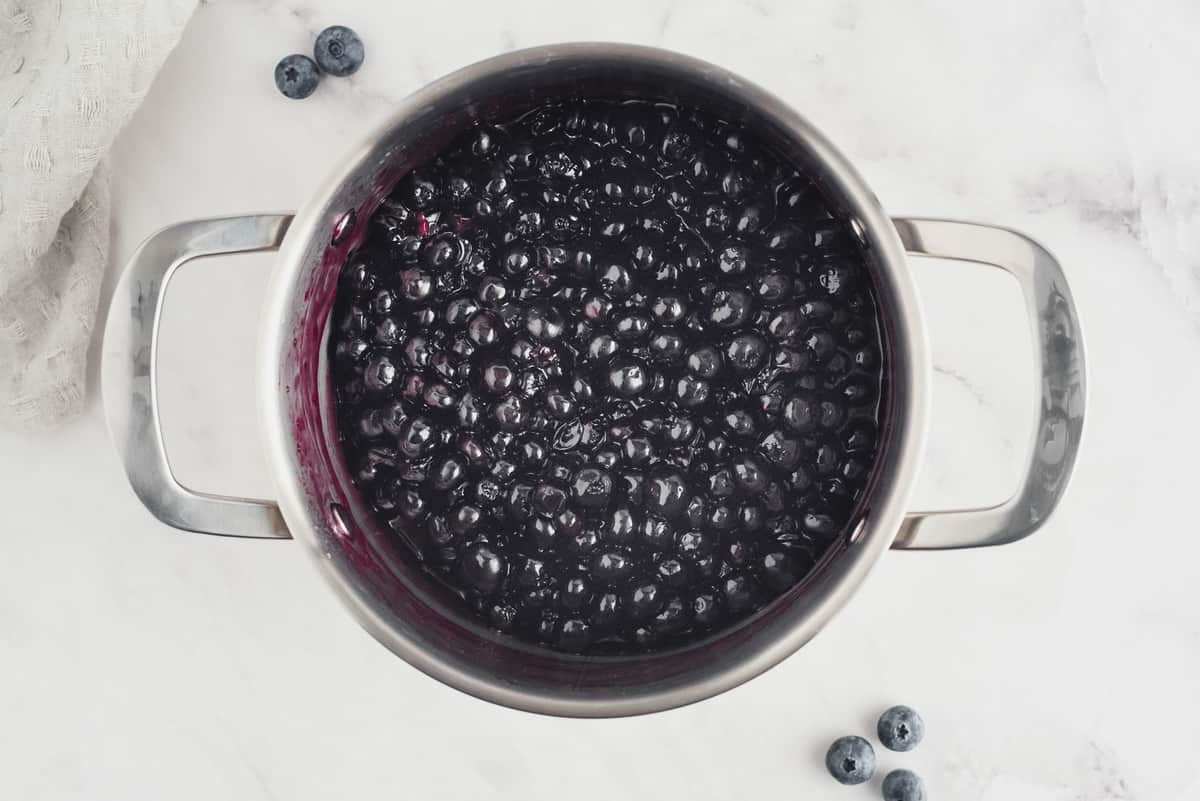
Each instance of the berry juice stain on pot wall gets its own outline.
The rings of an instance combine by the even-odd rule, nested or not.
[[[804,578],[851,519],[874,462],[882,370],[875,298],[856,239],[829,211],[811,181],[744,131],[696,110],[648,102],[582,102],[539,106],[517,118],[474,127],[434,159],[403,178],[374,214],[364,242],[343,267],[329,340],[340,432],[355,483],[383,530],[395,530],[426,568],[461,594],[466,612],[494,629],[559,650],[593,653],[642,651],[690,642],[749,615]]]

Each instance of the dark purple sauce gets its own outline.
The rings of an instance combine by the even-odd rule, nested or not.
[[[384,530],[389,530],[486,625],[525,640],[573,652],[618,653],[682,645],[747,616],[802,580],[848,526],[874,463],[881,387],[880,337],[872,285],[856,240],[809,179],[742,130],[694,109],[641,102],[579,102],[541,106],[513,120],[479,125],[401,180],[372,217],[364,242],[342,268],[330,340],[340,434],[355,484]]]

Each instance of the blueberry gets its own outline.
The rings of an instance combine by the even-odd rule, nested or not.
[[[481,592],[489,593],[496,589],[504,575],[506,570],[505,559],[489,546],[484,544],[478,544],[471,547],[464,553],[460,567],[464,580],[471,586]]]
[[[677,515],[685,509],[688,499],[687,495],[688,487],[683,475],[677,472],[670,472],[663,474],[652,476],[647,483],[646,490],[646,508],[649,513],[664,518],[670,518]]]
[[[474,344],[485,347],[496,344],[499,340],[503,325],[494,315],[488,312],[480,312],[473,316],[468,324],[468,335]]]
[[[387,355],[377,354],[368,361],[363,373],[363,380],[367,388],[374,390],[383,390],[392,385],[396,379],[397,373],[395,365]]]
[[[799,440],[779,430],[773,430],[762,439],[759,446],[759,451],[770,462],[777,467],[787,469],[795,466],[799,461],[801,454],[801,444]]]
[[[617,465],[620,460],[620,451],[615,447],[607,447],[597,451],[593,456],[597,464],[606,469],[610,469]]]
[[[606,584],[615,584],[625,579],[633,569],[633,565],[627,554],[618,550],[610,550],[598,554],[593,560],[591,567],[591,572],[596,579]]]
[[[618,263],[610,263],[597,267],[596,277],[597,285],[613,296],[621,296],[629,294],[633,286],[633,277],[629,269]]]
[[[472,298],[461,297],[453,300],[447,304],[444,315],[446,323],[454,327],[462,326],[480,309]]]
[[[314,55],[316,62],[324,72],[339,77],[344,77],[352,74],[360,68],[364,59],[364,49],[362,41],[353,30],[344,26],[332,26],[321,31],[316,40],[314,48]]]
[[[410,337],[403,348],[405,362],[412,367],[425,367],[429,365],[432,353],[429,341],[423,336],[418,334]]]
[[[773,271],[761,274],[756,290],[757,295],[760,300],[769,305],[774,305],[786,299],[791,294],[793,283],[791,277],[780,271]]]
[[[532,501],[534,509],[539,513],[547,517],[552,517],[558,514],[564,509],[567,499],[566,493],[562,488],[550,483],[541,483],[534,490]]]
[[[583,524],[583,520],[574,510],[567,508],[560,512],[554,519],[557,529],[566,537],[576,537],[582,530]]]
[[[575,408],[575,402],[569,393],[557,388],[549,390],[545,397],[546,408],[552,416],[561,419],[567,418],[571,415]]]
[[[626,594],[623,605],[626,613],[633,621],[644,621],[653,616],[659,611],[664,600],[662,591],[658,584],[653,581],[643,581],[635,584]]]
[[[693,598],[691,606],[692,617],[696,624],[702,627],[711,626],[721,618],[722,612],[718,598],[715,594],[707,592],[701,592]]]
[[[425,454],[433,444],[436,436],[436,431],[428,419],[417,417],[408,421],[401,430],[398,442],[401,452],[410,458],[416,458]]]
[[[523,462],[528,468],[536,469],[545,465],[547,458],[547,450],[545,444],[540,440],[536,438],[527,438],[522,441],[520,447],[520,454]]]
[[[804,433],[814,430],[819,419],[820,410],[817,403],[810,395],[801,393],[794,396],[787,401],[783,409],[785,421],[791,429],[797,432]]]
[[[736,242],[726,243],[719,255],[717,261],[717,269],[723,274],[729,276],[739,276],[745,273],[749,268],[750,255],[749,250],[744,244]]]
[[[578,612],[585,608],[592,595],[591,585],[585,575],[574,575],[567,579],[560,588],[559,601],[562,606],[569,611]]]
[[[495,422],[503,431],[515,431],[523,428],[528,419],[528,413],[521,398],[515,395],[509,395],[494,406],[493,415]]]
[[[555,307],[544,304],[532,304],[526,316],[526,330],[535,338],[541,340],[549,340],[556,339],[562,334],[565,322],[563,315]]]
[[[590,626],[585,621],[577,619],[568,619],[560,624],[558,628],[556,643],[561,650],[572,652],[584,652],[591,641]]]
[[[279,61],[274,70],[275,83],[280,92],[287,97],[294,99],[302,99],[311,95],[317,87],[320,78],[317,64],[307,56],[299,54],[292,54],[285,57]]]
[[[621,608],[620,598],[616,593],[608,592],[599,596],[593,603],[593,609],[591,617],[592,623],[598,626],[607,626],[613,624],[619,619]]]
[[[468,247],[465,241],[453,234],[447,233],[442,233],[422,243],[421,250],[421,261],[426,268],[437,273],[443,272],[464,262],[468,254]]]
[[[887,801],[926,801],[926,794],[924,784],[920,777],[908,770],[900,769],[889,772],[885,777],[882,784],[882,797]]]
[[[648,373],[644,366],[635,361],[628,360],[614,363],[608,373],[608,384],[619,395],[630,398],[639,396],[646,388],[648,381]]]
[[[612,311],[613,305],[612,301],[606,297],[598,295],[590,295],[585,301],[583,305],[583,311],[584,315],[587,319],[595,321],[602,320]]]
[[[715,377],[720,373],[722,366],[722,358],[719,350],[711,345],[702,345],[691,352],[687,359],[687,365],[690,370],[702,378],[710,379]]]
[[[747,612],[755,605],[755,601],[758,594],[758,589],[751,577],[744,575],[732,575],[724,581],[721,588],[727,608],[731,611],[737,613]]]
[[[599,334],[590,340],[587,347],[587,353],[590,358],[595,361],[600,362],[606,361],[614,355],[621,348],[614,338],[606,334]]]
[[[798,582],[803,573],[796,559],[785,551],[777,550],[763,556],[760,561],[760,568],[764,581],[773,592],[782,593],[789,589]]]
[[[669,523],[665,519],[654,517],[646,517],[641,530],[641,541],[653,551],[662,551],[671,545],[673,538],[673,531]]]
[[[572,494],[576,502],[586,508],[602,508],[607,505],[613,488],[612,477],[604,470],[589,467],[579,471],[572,486]]]
[[[457,535],[465,535],[474,531],[481,521],[481,513],[479,509],[469,504],[463,504],[452,509],[447,521],[451,531]]]
[[[620,507],[614,510],[606,522],[602,533],[602,538],[611,543],[623,544],[630,540],[637,526],[637,520],[628,507]]]
[[[614,335],[621,341],[636,341],[642,338],[649,327],[649,321],[643,316],[634,314],[623,316],[616,320]]]
[[[664,435],[668,442],[675,445],[679,445],[684,444],[690,441],[696,432],[696,424],[689,418],[680,416],[671,418],[667,423],[664,429]]]
[[[657,321],[665,323],[674,323],[684,318],[687,312],[687,307],[683,300],[677,295],[671,294],[664,294],[656,298],[651,307],[651,312]]]
[[[710,303],[708,314],[708,320],[719,328],[732,329],[740,326],[749,320],[753,310],[753,302],[748,293],[740,289],[722,289],[715,293]]]
[[[766,489],[768,482],[768,476],[761,466],[754,460],[748,457],[744,457],[735,461],[733,465],[734,476],[741,489],[749,496],[754,496]]]
[[[654,618],[651,624],[652,631],[658,635],[675,633],[687,625],[690,617],[688,608],[682,598],[677,596],[669,599]]]
[[[678,540],[677,551],[682,557],[695,559],[707,556],[715,546],[715,536],[709,532],[697,530],[682,533]]]
[[[679,404],[686,408],[692,408],[705,404],[710,395],[711,388],[708,382],[690,375],[679,378],[675,383],[674,394]]]
[[[845,736],[834,741],[826,754],[825,761],[828,772],[840,783],[846,785],[858,785],[870,780],[874,773],[876,760],[874,750],[868,741],[858,736]]]
[[[501,360],[486,364],[480,373],[483,388],[489,393],[500,395],[507,393],[513,386],[516,380],[516,374],[511,365]]]
[[[736,523],[734,511],[727,506],[720,505],[712,507],[708,513],[707,524],[710,528],[718,532],[726,532],[732,529]]]
[[[708,491],[710,495],[715,498],[729,498],[737,491],[732,472],[728,469],[721,469],[710,474],[708,478]]]
[[[910,751],[920,743],[924,734],[924,723],[920,715],[909,706],[899,705],[888,709],[880,716],[877,726],[877,734],[882,745],[889,750],[903,752]]]
[[[525,531],[534,548],[539,551],[549,551],[555,546],[559,533],[558,528],[554,521],[541,517],[537,517],[527,521],[525,525]]]
[[[661,328],[651,332],[650,349],[655,359],[662,362],[671,363],[677,362],[684,355],[685,341],[678,331],[670,328]]]
[[[649,438],[633,436],[626,439],[623,448],[624,454],[628,462],[635,465],[645,463],[653,457],[654,452],[654,448]]]
[[[726,354],[729,364],[737,371],[743,373],[750,373],[756,371],[767,357],[768,349],[766,341],[759,335],[752,333],[744,333],[732,339],[726,350]]]
[[[488,619],[492,626],[498,630],[503,632],[507,632],[511,630],[516,620],[517,610],[511,604],[495,604],[488,610]]]
[[[466,463],[460,458],[452,456],[441,461],[436,467],[431,477],[433,487],[438,490],[443,491],[449,490],[457,486],[465,479],[467,471]]]

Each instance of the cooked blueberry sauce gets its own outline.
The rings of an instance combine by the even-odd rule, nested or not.
[[[543,105],[510,120],[477,125],[402,179],[373,215],[365,241],[343,266],[330,341],[339,430],[354,482],[377,518],[488,627],[571,653],[628,653],[684,644],[746,617],[803,579],[848,524],[874,463],[882,370],[876,302],[858,243],[809,179],[742,128],[695,109],[645,102],[578,102]]]

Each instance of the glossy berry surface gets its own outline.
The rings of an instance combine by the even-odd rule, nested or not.
[[[361,67],[365,57],[363,42],[355,31],[345,26],[332,26],[322,30],[316,39],[314,47],[314,57],[317,64],[323,72],[340,77],[351,75]]]
[[[882,745],[892,751],[905,752],[914,749],[923,739],[925,727],[923,720],[917,712],[908,706],[898,705],[890,708],[881,715],[877,724],[877,735]]]
[[[882,796],[885,801],[926,801],[927,797],[923,781],[912,771],[901,769],[889,772],[885,777],[882,783]]]
[[[282,94],[292,99],[302,99],[311,95],[317,87],[320,77],[319,71],[316,63],[310,57],[300,54],[292,54],[285,57],[279,61],[274,70],[274,79],[277,87]]]
[[[876,762],[874,750],[867,740],[858,736],[846,736],[835,740],[827,751],[825,762],[828,772],[840,783],[846,785],[858,785],[870,780],[874,773]]]
[[[477,125],[401,180],[372,216],[366,239],[342,269],[329,344],[341,439],[355,484],[385,530],[393,530],[428,570],[460,594],[469,613],[496,630],[561,651],[626,654],[675,646],[709,635],[755,612],[803,580],[850,523],[874,464],[881,389],[880,340],[870,276],[848,227],[834,217],[811,181],[744,131],[696,110],[646,102],[577,102],[540,106],[514,119]]]

